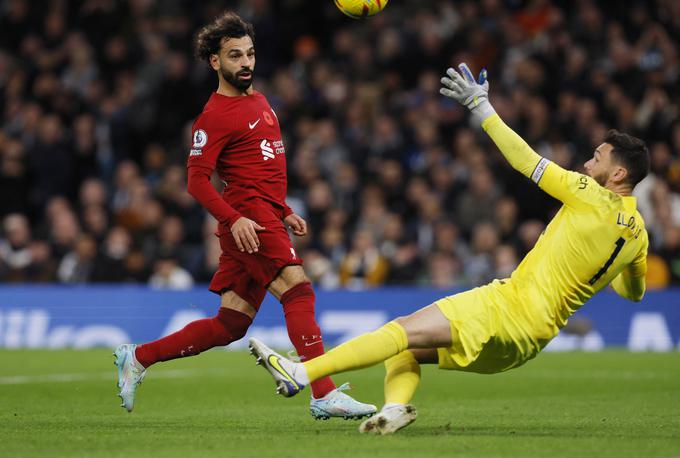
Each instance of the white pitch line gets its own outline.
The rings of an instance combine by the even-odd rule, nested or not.
[[[21,384],[63,382],[109,380],[116,381],[117,377],[117,372],[114,368],[112,371],[104,373],[80,373],[58,374],[30,375],[4,376],[0,376],[0,385],[14,385]],[[211,369],[205,370],[186,370],[178,369],[176,370],[165,370],[152,373],[154,378],[184,378],[211,373],[218,374],[225,374],[226,372],[222,370]]]

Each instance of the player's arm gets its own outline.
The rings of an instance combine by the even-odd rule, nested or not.
[[[646,289],[645,276],[634,276],[631,272],[629,267],[626,267],[611,283],[612,287],[618,295],[624,298],[638,303],[643,297]]]
[[[441,78],[441,82],[444,87],[440,89],[440,93],[455,100],[464,105],[471,111],[473,118],[477,121],[493,141],[512,167],[536,183],[546,192],[568,205],[578,206],[586,201],[585,197],[595,186],[585,190],[591,179],[583,175],[568,171],[562,168],[537,154],[533,149],[498,116],[488,100],[488,92],[489,84],[486,80],[486,71],[482,70],[477,82],[465,63],[459,65],[460,74],[450,67],[447,71],[448,77]]]
[[[301,236],[305,236],[307,233],[307,224],[305,220],[294,212],[284,201],[283,217],[283,221],[293,230],[294,235]]]
[[[630,265],[626,266],[622,272],[612,281],[611,286],[619,296],[632,301],[638,302],[643,298],[646,288],[645,278],[647,270],[647,266],[646,262],[648,242],[647,242],[634,261]]]
[[[215,189],[210,180],[213,171],[214,170],[201,164],[190,164],[188,166],[188,172],[187,191],[216,219],[221,223],[225,224],[230,227],[241,217],[240,213],[228,204]]]
[[[283,213],[283,217],[284,219],[290,215],[295,213],[294,212],[292,208],[290,208],[284,201],[283,206],[284,204]]]
[[[494,113],[483,121],[481,125],[513,168],[521,173],[528,178],[530,178],[537,182],[532,175],[537,175],[536,171],[539,165],[544,163],[547,165],[548,161],[539,155],[517,134],[508,126],[506,125],[498,115]]]
[[[219,222],[229,226],[239,251],[258,252],[259,241],[256,231],[265,229],[255,222],[243,216],[224,200],[213,186],[210,180],[216,165],[217,158],[226,141],[226,137],[217,135],[213,128],[213,136],[218,138],[211,138],[206,131],[195,125],[193,130],[194,134],[194,140],[187,164],[188,174],[187,191]]]
[[[284,217],[284,221],[293,231],[294,235],[301,236],[305,236],[307,233],[307,224],[305,220],[301,217],[293,212]]]

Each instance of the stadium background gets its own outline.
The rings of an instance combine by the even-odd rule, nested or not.
[[[438,79],[447,67],[466,60],[473,69],[488,67],[494,105],[503,118],[543,155],[564,166],[579,169],[610,127],[643,137],[650,146],[653,173],[635,191],[651,237],[649,285],[653,288],[680,283],[680,122],[678,118],[680,4],[671,0],[640,2],[483,1],[447,2],[392,1],[384,12],[368,21],[353,21],[339,14],[331,2],[277,1],[222,2],[93,0],[36,2],[9,0],[0,3],[0,99],[2,103],[0,143],[0,279],[4,282],[55,282],[62,283],[131,282],[179,289],[210,280],[219,252],[213,221],[186,192],[185,161],[190,143],[190,124],[216,86],[214,73],[192,57],[192,39],[197,28],[228,6],[255,24],[257,58],[255,87],[269,98],[281,121],[289,170],[289,204],[311,224],[311,236],[294,240],[311,277],[320,288],[377,286],[386,284],[421,285],[448,288],[473,286],[508,275],[534,242],[559,205],[510,168],[486,138],[469,126],[466,112],[438,94]]]
[[[680,123],[678,119],[680,2],[674,1],[442,1],[392,0],[384,12],[364,22],[345,18],[327,1],[284,0],[228,2],[175,0],[0,0],[0,443],[6,456],[179,456],[305,457],[454,456],[529,456],[668,457],[680,452],[678,401],[680,326],[680,201]],[[286,401],[274,396],[270,379],[245,352],[216,351],[155,366],[145,381],[133,415],[119,409],[109,350],[93,348],[154,339],[198,317],[214,315],[218,298],[205,290],[218,254],[213,222],[186,193],[185,161],[190,145],[190,124],[215,86],[215,75],[191,57],[193,32],[228,6],[256,24],[256,88],[267,96],[281,120],[289,167],[289,203],[311,223],[312,235],[295,241],[317,286],[318,317],[329,346],[448,293],[507,274],[532,244],[558,205],[509,168],[484,136],[471,129],[465,112],[436,93],[442,70],[463,60],[489,69],[493,103],[504,119],[544,156],[578,170],[608,128],[615,127],[647,139],[653,158],[653,174],[635,190],[652,239],[647,296],[635,305],[607,291],[597,295],[547,349],[601,350],[603,345],[664,352],[545,353],[520,369],[491,377],[423,368],[423,386],[416,395],[418,422],[386,441],[356,434],[356,422],[312,422],[305,395]],[[290,348],[279,305],[269,296],[250,331],[272,345]],[[352,381],[357,399],[382,403],[382,366],[337,377],[336,382]]]

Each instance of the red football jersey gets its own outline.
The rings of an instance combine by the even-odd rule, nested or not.
[[[221,180],[226,184],[222,197],[227,204],[237,212],[251,205],[257,205],[261,203],[250,199],[257,198],[270,204],[280,211],[282,218],[292,213],[285,203],[287,187],[285,151],[277,117],[264,96],[256,90],[251,95],[231,97],[213,93],[200,116],[195,121],[192,128],[193,141],[188,160],[190,189],[192,185],[192,169],[200,169],[210,173],[216,169]],[[221,207],[214,211],[204,200],[196,196],[199,201],[220,221],[232,224],[240,215],[230,214],[231,209],[223,212]]]

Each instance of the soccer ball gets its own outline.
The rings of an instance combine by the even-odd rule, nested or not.
[[[346,15],[355,19],[360,19],[377,14],[384,9],[388,2],[388,0],[334,0],[336,7]]]

